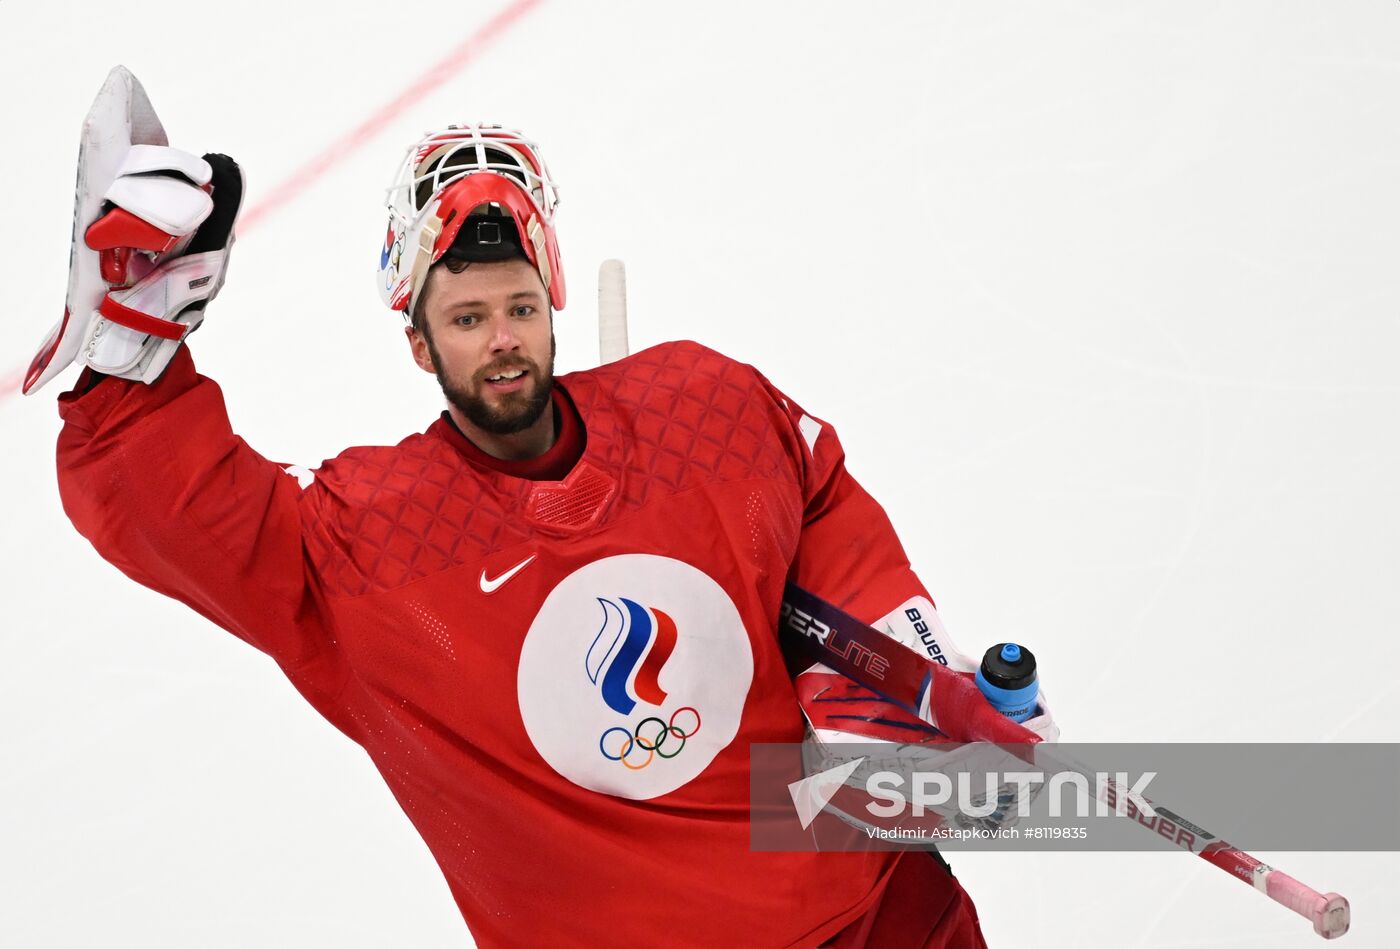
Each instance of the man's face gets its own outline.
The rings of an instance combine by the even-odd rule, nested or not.
[[[528,429],[538,421],[549,404],[553,381],[554,339],[546,292],[536,271],[524,258],[495,262],[473,262],[456,274],[444,266],[435,267],[426,282],[422,332],[408,333],[418,366],[436,375],[447,399],[475,426],[494,435],[511,435]]]

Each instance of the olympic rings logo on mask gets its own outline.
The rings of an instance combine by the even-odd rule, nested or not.
[[[673,712],[668,723],[655,716],[645,718],[631,730],[618,726],[609,727],[599,738],[599,751],[608,760],[619,761],[630,770],[643,770],[658,757],[665,759],[674,758],[684,749],[687,739],[697,734],[701,725],[701,716],[695,708],[687,706]],[[693,719],[693,723],[687,718],[677,721],[685,712]],[[615,733],[621,737],[610,742],[609,736]],[[616,750],[609,752],[608,744],[613,744]],[[643,750],[646,758],[640,757]]]

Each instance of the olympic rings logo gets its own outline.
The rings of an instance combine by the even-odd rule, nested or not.
[[[600,753],[608,760],[619,761],[630,770],[642,770],[651,764],[656,757],[667,759],[676,757],[685,747],[687,739],[697,734],[701,725],[701,716],[695,708],[687,706],[673,712],[668,723],[655,716],[643,719],[632,731],[619,726],[613,726],[604,731],[599,740]],[[684,712],[693,718],[693,724],[684,718],[679,726],[676,721]],[[639,749],[646,752],[646,757],[635,763],[640,754],[632,755]],[[614,733],[620,734],[620,741],[609,742],[609,736]],[[615,746],[614,753],[608,750],[609,743]],[[668,743],[676,742],[673,749],[668,749]]]

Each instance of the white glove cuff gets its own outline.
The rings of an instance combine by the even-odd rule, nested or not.
[[[117,178],[105,193],[104,198],[172,236],[182,237],[194,232],[213,212],[213,200],[208,193],[182,179],[162,176],[123,176]]]
[[[173,172],[183,176],[199,188],[208,185],[212,179],[212,168],[206,160],[194,154],[166,146],[136,144],[131,146],[117,171],[117,177]]]
[[[976,672],[979,663],[960,651],[945,629],[931,601],[922,596],[914,596],[890,613],[872,624],[874,628],[883,632],[912,649],[959,672]]]

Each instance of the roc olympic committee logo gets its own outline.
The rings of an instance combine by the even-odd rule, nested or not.
[[[619,762],[630,770],[640,770],[649,766],[656,760],[674,758],[685,748],[687,740],[699,733],[700,717],[698,710],[687,706],[672,713],[669,723],[652,715],[644,719],[631,731],[619,726],[610,726],[599,739],[599,751],[607,760]],[[681,719],[687,724],[677,725],[677,718]]]
[[[661,556],[635,554],[610,557],[584,566],[557,585],[540,608],[522,647],[518,675],[518,693],[523,721],[531,741],[552,768],[581,787],[632,799],[649,799],[677,789],[700,774],[736,734],[753,672],[752,651],[736,607],[717,582],[692,566]]]
[[[660,674],[674,650],[678,637],[675,621],[661,609],[649,610],[625,596],[614,600],[598,596],[597,601],[603,609],[603,623],[584,659],[589,680],[599,687],[605,704],[620,715],[630,715],[640,702],[660,708],[669,696],[660,686]],[[599,751],[607,760],[618,761],[631,770],[641,770],[659,758],[674,758],[699,731],[702,716],[697,709],[686,705],[672,714],[669,721],[648,715],[632,729],[615,725],[606,728],[599,740]]]

